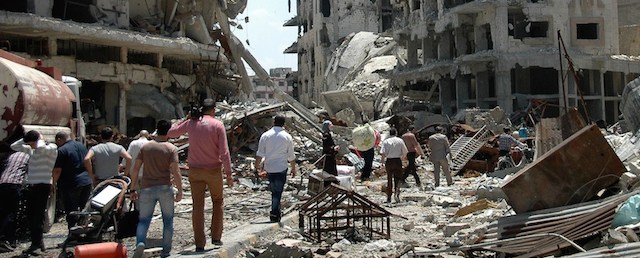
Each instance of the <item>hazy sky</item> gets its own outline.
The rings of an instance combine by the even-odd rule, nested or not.
[[[288,0],[248,0],[247,6],[244,12],[238,15],[236,20],[244,29],[232,28],[233,33],[242,40],[244,45],[255,57],[268,73],[270,68],[283,67],[290,67],[297,71],[297,54],[283,54],[283,51],[293,43],[297,37],[297,27],[283,27],[284,22],[295,16],[296,11],[295,0],[291,0],[291,12],[288,11]],[[249,23],[244,23],[244,18],[249,16]],[[250,75],[255,73],[247,66]],[[248,38],[249,44],[246,43]]]

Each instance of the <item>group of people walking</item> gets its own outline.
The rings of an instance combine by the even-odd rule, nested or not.
[[[2,143],[3,160],[0,178],[0,194],[8,201],[0,205],[0,252],[12,252],[17,247],[16,230],[16,216],[20,200],[25,199],[31,245],[21,252],[26,255],[38,255],[46,249],[43,239],[43,228],[49,196],[57,189],[62,192],[67,224],[70,230],[76,223],[77,218],[70,213],[83,209],[90,198],[94,186],[103,181],[121,174],[131,177],[129,192],[139,211],[139,220],[136,231],[136,250],[133,257],[142,257],[146,242],[146,237],[156,204],[160,205],[163,222],[162,258],[169,256],[172,249],[174,203],[180,201],[183,195],[182,178],[179,167],[177,147],[166,140],[189,133],[189,151],[188,155],[189,175],[193,203],[192,222],[197,253],[205,251],[206,239],[204,221],[205,192],[209,191],[213,205],[210,229],[211,243],[215,246],[222,246],[223,214],[223,172],[228,186],[233,186],[230,155],[227,143],[226,131],[222,122],[214,118],[215,104],[214,99],[206,99],[202,106],[202,113],[196,117],[188,117],[172,125],[168,120],[157,121],[153,140],[146,129],[140,132],[139,139],[132,142],[127,150],[122,146],[113,142],[113,130],[107,126],[99,132],[103,142],[88,149],[83,144],[72,139],[68,133],[60,132],[56,134],[54,143],[48,143],[38,131],[29,131],[20,139],[9,145]],[[26,196],[21,196],[24,185]]]

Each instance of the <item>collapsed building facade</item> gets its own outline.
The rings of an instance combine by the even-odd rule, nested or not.
[[[446,1],[399,1],[403,9],[403,18],[394,23],[394,38],[407,49],[406,59],[393,75],[393,81],[407,98],[425,99],[440,107],[443,114],[453,114],[468,107],[489,108],[500,106],[508,113],[524,111],[538,105],[546,105],[544,116],[553,117],[563,113],[561,107],[570,106],[585,110],[592,121],[601,120],[611,124],[618,120],[620,99],[625,84],[640,75],[640,63],[636,57],[639,53],[634,43],[637,36],[637,21],[634,17],[638,4],[631,1],[574,0],[570,1],[534,0],[508,1],[504,0],[484,1]],[[571,69],[575,70],[575,76],[570,73]]]
[[[324,81],[324,76],[330,62],[331,55],[345,37],[352,33],[361,31],[380,32],[391,29],[393,17],[393,8],[390,0],[372,1],[366,0],[344,1],[318,0],[297,0],[297,15],[283,25],[288,26],[296,26],[300,29],[298,39],[284,52],[298,54],[298,83],[299,101],[306,106],[313,106],[313,103],[321,103],[321,92],[336,90],[336,85],[328,84]]]
[[[239,56],[232,56],[234,44],[230,39],[229,19],[233,19],[244,10],[247,1],[200,1],[84,0],[71,1],[59,0],[30,0],[26,1],[5,1],[0,4],[0,47],[10,52],[32,60],[41,59],[45,65],[61,69],[64,75],[74,76],[83,82],[80,94],[82,110],[89,132],[95,132],[99,126],[109,125],[119,129],[121,133],[134,134],[143,128],[152,128],[156,120],[183,117],[183,107],[207,97],[222,99],[251,96],[252,87]]]

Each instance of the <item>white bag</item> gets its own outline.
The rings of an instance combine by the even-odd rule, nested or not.
[[[369,124],[365,124],[365,125],[357,127],[352,130],[352,138],[353,144],[359,151],[363,151],[368,150],[374,147],[376,139],[374,130]]]

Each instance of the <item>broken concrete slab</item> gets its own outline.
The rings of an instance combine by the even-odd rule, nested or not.
[[[450,223],[443,228],[443,233],[445,237],[449,237],[454,235],[457,232],[462,229],[470,228],[470,224],[466,223]]]
[[[481,199],[464,207],[459,209],[455,214],[456,217],[460,217],[469,214],[482,210],[491,208],[495,208],[499,205],[486,199]]]
[[[360,114],[363,112],[363,109],[359,102],[357,98],[351,90],[338,90],[334,91],[330,91],[321,93],[323,101],[325,102],[325,108],[331,116],[335,116],[339,112],[347,108],[351,110],[354,114],[354,120],[350,123],[357,122],[362,122]]]
[[[257,256],[257,258],[273,258],[286,257],[290,257],[313,258],[313,253],[309,250],[303,250],[299,248],[295,247],[289,247],[283,246],[273,243],[267,247],[267,248],[264,252]]]
[[[515,212],[519,213],[563,206],[582,202],[591,199],[599,191],[615,183],[625,170],[624,166],[613,150],[609,145],[596,125],[591,125],[579,131],[505,181],[501,187],[507,196],[507,200]]]

